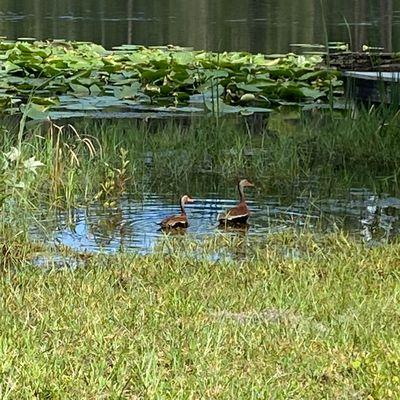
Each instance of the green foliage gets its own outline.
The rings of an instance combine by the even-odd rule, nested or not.
[[[36,176],[38,168],[44,166],[44,164],[33,156],[25,159],[20,149],[13,147],[7,153],[3,153],[0,157],[0,211],[7,198],[11,197],[15,197],[14,201],[20,197],[24,197],[24,193],[28,191]]]
[[[57,110],[59,103],[65,114],[67,105],[69,113],[82,109],[88,110],[88,101],[94,110],[100,111],[107,107],[107,100],[95,104],[90,100],[92,96],[109,98],[120,107],[137,107],[147,104],[162,106],[185,106],[196,95],[201,97],[200,104],[221,101],[226,106],[212,111],[221,113],[241,111],[245,107],[244,113],[269,112],[268,107],[289,101],[301,104],[312,103],[318,99],[327,101],[332,86],[341,86],[337,71],[322,68],[320,56],[298,56],[291,54],[273,59],[267,58],[263,55],[242,52],[220,54],[202,51],[192,51],[177,47],[146,48],[139,46],[121,46],[113,51],[107,51],[99,45],[88,43],[54,41],[50,42],[0,42],[0,88],[3,93],[0,98],[0,105],[5,112],[14,113],[18,111],[17,106],[29,102],[31,109],[28,117],[45,119],[49,110]],[[39,98],[49,98],[46,104]]]
[[[95,195],[95,199],[102,199],[104,207],[114,207],[116,203],[115,199],[125,193],[127,183],[131,179],[127,176],[128,172],[127,166],[131,162],[127,159],[128,151],[121,147],[119,149],[120,167],[113,167],[107,163],[105,163],[105,174],[104,181],[100,185],[100,191]]]

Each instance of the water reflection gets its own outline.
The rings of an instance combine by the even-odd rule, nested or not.
[[[189,229],[167,233],[170,237],[174,236],[196,240],[218,236],[223,241],[235,239],[235,247],[229,256],[239,259],[245,257],[251,244],[274,232],[295,228],[304,228],[319,231],[328,231],[338,228],[346,230],[373,244],[392,239],[398,235],[400,228],[400,199],[387,196],[380,197],[366,189],[353,189],[336,198],[318,199],[301,196],[288,204],[288,199],[283,196],[270,197],[262,199],[253,199],[248,202],[252,212],[249,229],[234,229],[222,230],[218,227],[217,216],[221,211],[234,205],[237,201],[219,198],[217,194],[210,193],[202,198],[196,198],[196,203],[189,206],[187,211],[190,222]],[[36,216],[43,228],[32,225],[31,234],[34,238],[53,243],[62,244],[79,251],[100,251],[113,252],[124,250],[145,253],[152,252],[156,247],[161,245],[166,233],[161,231],[157,223],[167,215],[177,212],[176,198],[147,194],[142,202],[136,201],[128,196],[122,199],[115,208],[105,208],[100,204],[94,204],[89,207],[76,209],[72,212],[60,211],[45,218]]]
[[[325,43],[322,5],[323,5],[329,40],[351,42],[353,49],[360,49],[363,44],[374,46],[382,46],[388,51],[399,49],[400,31],[399,17],[400,9],[400,0],[381,0],[377,1],[359,0],[352,1],[338,0],[305,0],[301,1],[283,0],[174,0],[151,2],[143,0],[128,0],[120,2],[111,2],[107,0],[70,0],[66,2],[59,0],[2,0],[0,7],[0,34],[13,38],[32,36],[42,39],[57,38],[92,41],[103,44],[107,48],[124,43],[155,45],[174,44],[212,50],[246,50],[254,52],[286,52],[290,50],[290,43]]]

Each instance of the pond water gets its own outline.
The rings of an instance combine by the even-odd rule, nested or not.
[[[0,7],[0,34],[12,39],[20,37],[35,37],[39,39],[54,38],[93,41],[101,44],[108,48],[125,43],[131,44],[158,45],[171,44],[218,51],[228,50],[275,53],[293,51],[292,43],[325,43],[325,24],[329,40],[351,42],[352,48],[358,50],[365,44],[372,46],[382,46],[388,51],[399,50],[400,32],[400,0],[304,0],[300,1],[286,0],[173,0],[164,1],[128,0],[123,1],[93,0],[2,0]]]
[[[160,1],[128,0],[119,2],[103,0],[70,1],[52,0],[3,0],[0,6],[0,35],[13,39],[28,37],[91,41],[101,44],[108,49],[121,44],[165,45],[172,44],[216,51],[224,50],[275,53],[305,50],[296,44],[325,43],[326,32],[330,41],[349,42],[353,50],[360,50],[362,45],[379,46],[388,51],[400,49],[400,0],[357,0],[353,1],[335,0],[305,0],[301,1],[283,0],[178,0]],[[244,236],[250,243],[273,232],[304,226],[325,231],[337,228],[344,229],[370,243],[378,243],[395,237],[399,231],[400,199],[378,194],[366,188],[356,188],[325,198],[306,197],[289,198],[284,195],[263,197],[250,193],[249,202],[252,213],[249,230],[245,232],[230,232],[226,234]],[[144,253],[151,252],[166,234],[158,230],[157,222],[167,215],[178,211],[176,196],[148,192],[141,201],[127,195],[119,200],[115,208],[106,208],[97,203],[70,211],[60,211],[48,214],[48,210],[44,209],[36,215],[38,223],[31,224],[31,237],[50,243],[66,245],[78,251],[101,251],[114,252],[122,249]],[[192,238],[200,238],[224,232],[218,229],[216,218],[219,212],[237,203],[235,192],[222,194],[206,191],[196,197],[196,203],[188,207],[190,226],[184,234]]]
[[[377,244],[393,239],[400,231],[400,199],[384,195],[378,196],[370,190],[353,188],[332,198],[324,198],[318,199],[305,196],[290,199],[284,196],[254,197],[254,193],[250,193],[248,202],[252,213],[248,230],[225,230],[218,228],[217,215],[224,210],[235,205],[237,200],[220,196],[216,193],[207,193],[197,197],[195,203],[187,205],[187,212],[190,222],[190,227],[177,233],[196,240],[208,237],[215,233],[245,237],[250,244],[272,233],[302,227],[320,232],[330,231],[340,228],[371,244]],[[31,233],[32,237],[52,244],[65,245],[77,251],[92,252],[102,251],[110,253],[122,250],[144,253],[152,252],[166,234],[159,230],[158,222],[168,215],[178,213],[179,209],[173,196],[164,196],[148,193],[140,202],[129,196],[122,197],[115,208],[106,208],[97,203],[84,208],[78,208],[68,212],[64,211],[48,214],[48,210],[43,210],[43,214],[37,213],[36,218],[41,223],[32,225]]]

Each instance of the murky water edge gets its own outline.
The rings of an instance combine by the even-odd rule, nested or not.
[[[249,245],[272,233],[295,228],[321,232],[327,232],[337,229],[346,231],[371,244],[386,242],[396,237],[400,230],[400,199],[386,195],[378,195],[366,188],[354,188],[334,198],[314,198],[303,196],[297,198],[289,203],[285,196],[272,196],[256,199],[250,194],[248,203],[251,210],[250,227],[245,231],[224,231],[218,228],[217,215],[224,210],[235,205],[238,200],[219,197],[215,192],[196,197],[196,203],[188,205],[187,210],[190,226],[179,234],[197,240],[217,233],[245,236]],[[165,196],[153,193],[146,193],[141,202],[128,195],[121,198],[113,208],[104,207],[101,203],[94,203],[86,207],[56,211],[49,214],[46,210],[41,210],[36,214],[30,230],[31,238],[50,244],[63,245],[80,252],[102,252],[113,253],[122,250],[144,254],[152,252],[165,237],[165,233],[159,230],[158,222],[168,215],[177,214],[179,209],[174,195]]]

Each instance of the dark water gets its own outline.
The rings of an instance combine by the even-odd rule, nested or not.
[[[287,52],[292,49],[291,43],[325,43],[324,20],[330,41],[338,41],[351,42],[352,48],[358,50],[364,44],[372,46],[382,46],[388,51],[400,49],[400,0],[252,0],[121,0],[117,1],[101,0],[3,0],[0,5],[0,34],[14,39],[19,37],[56,38],[99,42],[107,48],[124,43],[151,45],[172,44],[212,50],[245,50],[255,52]]]
[[[196,197],[196,202],[187,206],[187,211],[191,227],[179,233],[191,239],[204,239],[216,234],[225,235],[238,235],[245,238],[250,245],[272,233],[286,230],[306,228],[311,231],[326,232],[338,229],[342,229],[362,240],[371,244],[378,244],[396,238],[400,229],[400,199],[383,195],[379,196],[366,189],[351,189],[332,198],[317,199],[304,196],[291,199],[281,196],[274,196],[255,198],[250,194],[249,205],[252,212],[249,229],[245,231],[224,231],[217,227],[217,215],[225,209],[233,206],[237,203],[237,199],[223,198],[214,192]],[[115,208],[106,208],[99,204],[94,204],[89,207],[48,215],[48,210],[43,210],[43,216],[36,215],[41,224],[32,224],[31,237],[50,243],[67,246],[78,251],[92,252],[103,251],[112,253],[121,250],[143,253],[152,252],[165,237],[165,233],[159,230],[157,223],[166,216],[179,212],[172,196],[162,196],[148,193],[141,202],[127,196],[119,200]]]

